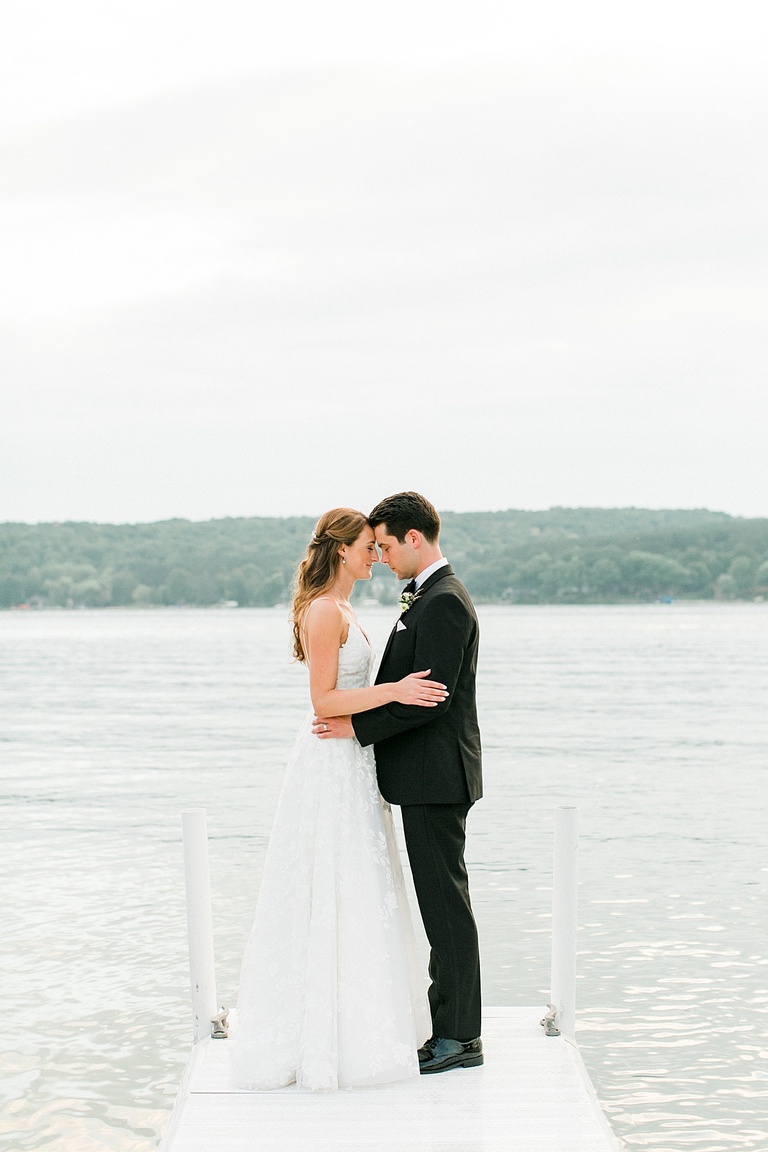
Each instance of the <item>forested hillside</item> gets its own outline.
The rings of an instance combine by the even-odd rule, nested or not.
[[[749,599],[768,595],[768,519],[746,520],[704,510],[585,509],[555,508],[542,512],[443,513],[443,550],[478,602],[555,603],[646,601],[660,598]],[[0,607],[59,607],[236,603],[242,606],[268,606],[289,601],[293,574],[313,527],[313,518],[228,518],[200,523],[180,520],[134,525],[70,523],[0,525]],[[374,580],[359,591],[383,602],[394,602],[400,587],[383,565],[374,569]]]

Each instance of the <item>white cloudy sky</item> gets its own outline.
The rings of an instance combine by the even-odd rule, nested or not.
[[[328,3],[144,0],[118,6],[99,0],[30,0],[10,6],[0,50],[0,520],[134,520],[313,513],[338,502],[365,507],[397,488],[420,487],[444,510],[567,505],[707,506],[741,515],[766,515],[766,260],[768,171],[765,60],[768,13],[762,0],[723,5],[687,0],[643,4],[394,1],[378,7],[337,0]]]

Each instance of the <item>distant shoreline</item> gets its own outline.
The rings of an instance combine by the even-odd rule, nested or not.
[[[288,621],[289,605],[258,606],[248,605],[227,606],[219,604],[179,604],[175,605],[149,604],[148,605],[66,606],[26,606],[0,607],[0,614],[38,614],[125,613],[136,614],[144,612],[152,613],[205,612],[267,612],[274,615],[284,610]],[[500,600],[476,600],[476,608],[491,607],[509,609],[562,608],[653,607],[672,608],[676,606],[729,608],[768,605],[768,595],[749,599],[719,600],[699,598],[675,598],[671,601],[655,600],[591,601],[540,601],[533,603],[525,603]],[[392,615],[395,605],[382,603],[362,605],[353,601],[353,606],[359,611],[379,611]]]
[[[768,519],[744,519],[706,510],[554,508],[542,512],[442,513],[441,546],[477,604],[637,604],[668,600],[754,601],[768,596]],[[294,572],[305,551],[314,522],[310,517],[253,518],[200,521],[173,520],[133,525],[74,523],[0,524],[0,608],[69,608],[211,606],[269,607],[291,601]],[[372,580],[360,594],[394,607],[399,589],[389,572],[375,566]]]

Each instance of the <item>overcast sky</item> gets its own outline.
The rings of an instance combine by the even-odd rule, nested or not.
[[[499,3],[328,3],[138,0],[117,7],[98,0],[31,0],[6,14],[0,53],[0,521],[82,520],[119,521],[315,513],[338,503],[364,508],[395,489],[418,487],[446,511],[575,505],[711,508],[742,515],[766,515],[768,129],[765,51],[768,15],[765,3]]]

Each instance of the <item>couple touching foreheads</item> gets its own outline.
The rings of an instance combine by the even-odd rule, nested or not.
[[[479,953],[464,858],[466,815],[481,793],[481,754],[475,694],[479,626],[471,600],[439,549],[440,519],[433,505],[416,492],[402,492],[382,500],[369,516],[343,507],[321,516],[298,570],[293,608],[294,655],[308,666],[312,706],[291,752],[265,862],[253,927],[243,959],[238,1010],[231,1051],[231,1080],[242,1089],[271,1089],[295,1083],[303,1089],[326,1090],[393,1083],[423,1074],[482,1065]],[[356,581],[370,578],[377,548],[398,579],[410,579],[400,598],[401,612],[386,645],[375,683],[371,684],[374,654],[348,600]],[[389,804],[401,805],[405,840],[419,906],[431,950],[428,994],[419,967]]]

